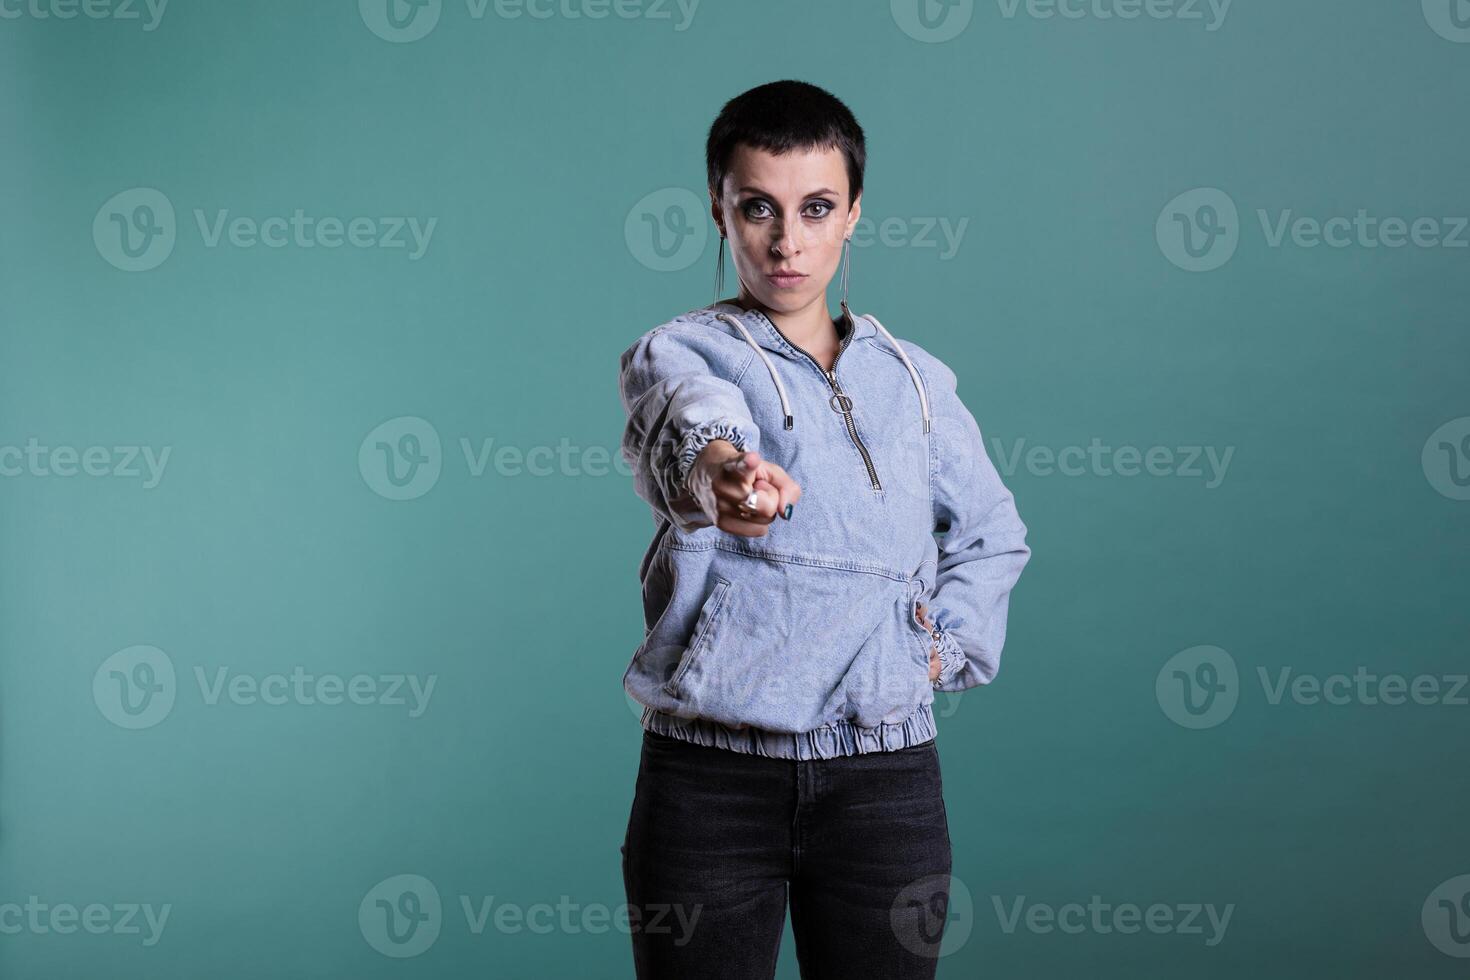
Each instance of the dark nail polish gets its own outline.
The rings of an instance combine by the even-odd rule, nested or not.
[[[783,514],[783,519],[790,520],[793,510],[794,504],[788,503],[785,508]]]

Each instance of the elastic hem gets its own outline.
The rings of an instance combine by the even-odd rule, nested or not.
[[[923,704],[904,722],[862,728],[845,719],[803,733],[781,733],[751,727],[736,729],[702,718],[683,718],[645,706],[640,719],[643,729],[706,746],[772,758],[801,760],[822,759],[902,749],[936,738],[937,732],[931,704]]]

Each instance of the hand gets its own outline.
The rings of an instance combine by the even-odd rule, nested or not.
[[[790,505],[794,505],[801,497],[801,487],[781,467],[765,459],[756,451],[742,451],[726,440],[716,439],[710,441],[699,454],[689,472],[687,483],[690,493],[710,523],[728,532],[753,537],[765,536],[771,522]],[[742,504],[753,490],[757,496],[756,507],[742,511]]]
[[[929,678],[931,683],[938,679],[943,664],[938,656],[937,643],[931,643],[929,667]],[[917,603],[915,619],[928,630],[932,630],[935,626],[928,616],[926,604]]]

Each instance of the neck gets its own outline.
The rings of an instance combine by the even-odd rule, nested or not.
[[[850,327],[842,318],[834,320],[829,313],[824,295],[820,295],[805,307],[790,311],[776,311],[759,302],[742,286],[737,296],[732,302],[746,310],[758,310],[765,314],[788,340],[815,358],[826,368],[830,368],[840,344]]]

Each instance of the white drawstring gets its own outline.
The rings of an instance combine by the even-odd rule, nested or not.
[[[885,335],[898,353],[909,373],[920,399],[923,418],[924,432],[929,433],[931,429],[931,420],[926,395],[918,373],[900,344],[872,314],[861,314],[864,318],[868,320],[880,331]]]
[[[765,352],[753,338],[746,326],[736,318],[724,313],[716,313],[718,317],[738,328],[747,342],[762,359],[777,389],[785,419],[785,429],[794,428],[794,418],[790,410],[784,386],[773,364]],[[927,435],[931,430],[931,419],[926,394],[918,372],[898,342],[871,313],[861,315],[871,323],[888,339],[905,365],[918,394],[923,418],[923,430]]]
[[[755,341],[743,323],[727,314],[718,312],[717,316],[738,328],[744,336],[747,342],[761,358],[777,388],[785,420],[785,429],[789,430],[794,427],[794,419],[791,413],[785,389],[774,366],[765,352]]]

